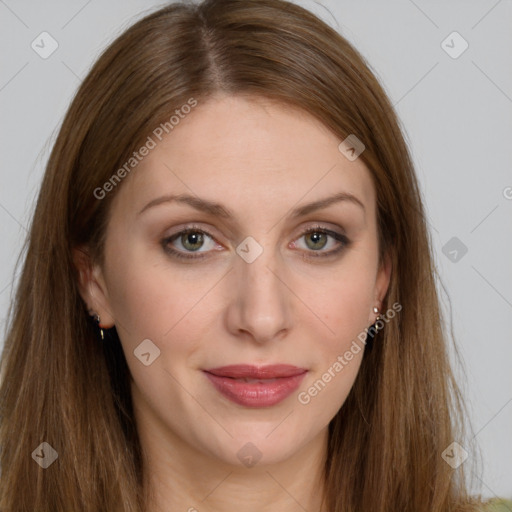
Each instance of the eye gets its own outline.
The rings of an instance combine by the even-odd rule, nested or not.
[[[205,257],[207,252],[217,246],[212,235],[201,229],[190,227],[162,240],[162,245],[165,251],[175,257],[186,259],[199,259]],[[186,253],[196,253],[194,255]]]
[[[305,243],[302,247],[297,242],[293,242],[292,246],[304,249],[308,253],[306,257],[326,257],[334,255],[346,248],[351,243],[345,235],[320,226],[316,226],[306,229],[297,240],[301,240],[304,239]],[[326,248],[331,250],[322,250]]]

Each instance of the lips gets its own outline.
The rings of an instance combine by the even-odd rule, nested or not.
[[[243,364],[245,365],[235,365],[227,366],[205,370],[207,372],[217,376],[234,378],[235,379],[241,379],[245,378],[250,379],[274,379],[299,375],[307,371],[307,370],[295,366],[282,364],[276,365],[270,365],[259,367]]]
[[[205,374],[216,389],[224,396],[235,403],[248,407],[265,407],[274,405],[282,401],[297,389],[308,370],[290,365],[279,364],[260,367],[249,365],[232,365],[204,370]]]

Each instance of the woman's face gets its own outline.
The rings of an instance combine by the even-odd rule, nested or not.
[[[102,326],[116,325],[133,379],[132,390],[138,426],[162,446],[169,445],[175,454],[182,449],[230,464],[272,464],[284,460],[326,434],[326,426],[342,406],[354,382],[362,360],[362,343],[356,337],[377,318],[372,307],[380,306],[389,282],[389,266],[379,268],[376,217],[376,195],[369,172],[360,158],[350,162],[338,149],[341,140],[308,114],[257,98],[219,96],[199,105],[164,138],[144,158],[117,189],[107,230],[104,265],[93,270],[87,300],[100,315]],[[280,367],[258,375],[253,368],[215,370],[229,365],[292,365],[288,378]]]

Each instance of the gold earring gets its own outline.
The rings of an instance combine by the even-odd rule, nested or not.
[[[100,324],[100,317],[97,313],[95,316],[95,319],[98,325],[98,327],[100,330],[101,339],[104,340],[104,333],[102,328]]]
[[[377,307],[373,307],[373,312],[377,314],[378,315],[373,325],[375,326],[375,333],[379,332],[380,329],[379,328],[377,324],[378,321],[381,320],[381,317],[379,309]]]

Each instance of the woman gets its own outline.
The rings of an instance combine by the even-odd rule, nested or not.
[[[66,116],[51,155],[38,200],[2,360],[0,444],[1,452],[0,510],[5,511],[85,511],[243,510],[378,511],[427,511],[484,510],[466,491],[461,400],[448,363],[424,214],[414,170],[390,102],[363,60],[344,38],[302,8],[280,0],[217,0],[195,5],[173,3],[133,25],[106,50],[82,84]]]

